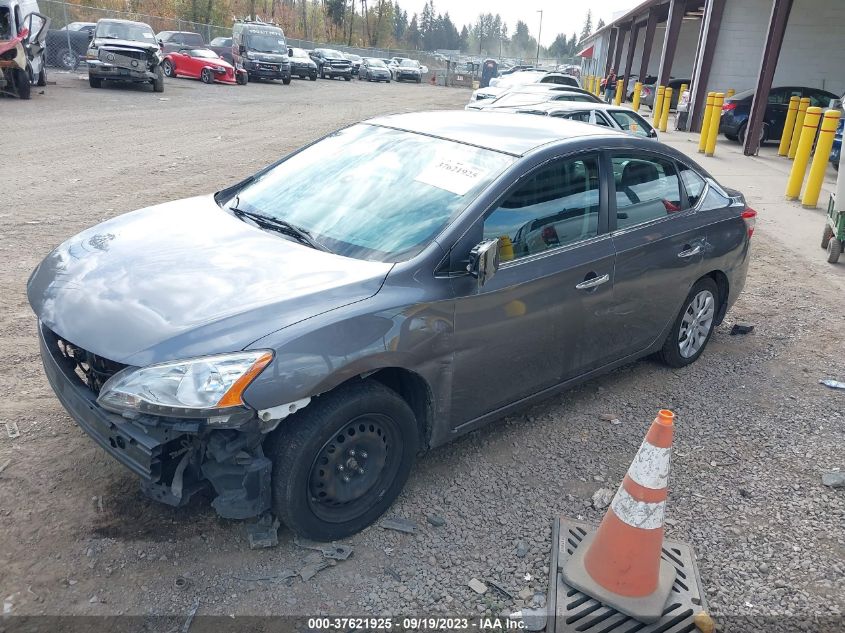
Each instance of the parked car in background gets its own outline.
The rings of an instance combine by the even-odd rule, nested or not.
[[[406,80],[413,81],[420,84],[422,80],[422,70],[419,61],[407,58],[402,58],[394,69],[393,72],[394,79],[398,82]]]
[[[115,81],[151,84],[155,92],[164,92],[163,54],[152,29],[148,24],[124,20],[102,19],[98,22],[88,50],[86,60],[88,68],[89,85],[93,88],[100,88],[103,81]]]
[[[845,118],[840,118],[835,135],[830,157],[830,161],[837,172],[839,170],[840,158],[842,149],[843,131],[845,128]]]
[[[362,57],[358,55],[350,53],[342,53],[352,64],[352,74],[356,76],[358,75],[360,67],[362,63]]]
[[[836,94],[817,88],[785,86],[771,88],[766,108],[760,142],[780,141],[782,135],[791,96],[806,97],[810,98],[810,106],[827,108],[835,100],[839,98]],[[726,99],[722,108],[719,131],[725,135],[729,140],[738,141],[744,144],[750,111],[755,90],[751,89],[736,94]]]
[[[535,84],[553,84],[580,88],[580,83],[578,79],[566,74],[558,72],[549,72],[541,70],[519,71],[507,76],[492,79],[489,87],[477,89],[472,93],[470,101],[480,101],[488,99],[494,99],[514,87]]]
[[[89,34],[93,33],[96,27],[96,22],[72,22],[58,30],[77,32],[85,32]]]
[[[36,0],[0,0],[0,42],[2,42],[2,55],[0,55],[0,91],[27,100],[31,98],[31,89],[33,85],[41,87],[46,86],[46,38],[49,30],[50,18],[39,12],[39,6]]]
[[[30,275],[26,293],[35,315],[45,373],[62,405],[94,442],[140,477],[145,494],[177,507],[207,490],[219,515],[240,520],[271,510],[295,534],[324,542],[344,538],[372,524],[399,496],[418,454],[601,373],[655,353],[670,368],[695,363],[744,287],[755,215],[738,192],[724,188],[687,156],[653,141],[551,117],[440,111],[382,117],[341,129],[216,194],[165,203],[113,218],[71,237],[46,257]]]
[[[291,74],[302,79],[308,78],[312,81],[316,81],[319,72],[316,64],[304,49],[291,47],[288,51],[291,67]]]
[[[658,139],[658,132],[651,124],[630,108],[603,103],[591,103],[575,101],[561,101],[557,100],[537,105],[519,107],[514,110],[518,113],[533,114],[583,122],[602,127],[615,129],[635,136],[654,139]]]
[[[352,77],[352,62],[347,59],[342,53],[333,49],[321,48],[317,48],[312,51],[310,56],[317,66],[319,75],[323,79],[333,79],[336,77],[342,77],[345,81],[350,81]]]
[[[287,86],[291,81],[291,68],[284,31],[278,26],[258,21],[236,21],[233,26],[232,45],[233,65],[246,70],[250,81],[255,81],[263,79],[280,80]]]
[[[199,49],[183,49],[166,55],[162,65],[165,76],[170,77],[185,77],[199,79],[204,83],[209,84],[217,82],[222,83],[246,85],[247,81],[246,71],[242,69],[237,70],[212,50],[205,48]]]
[[[215,52],[223,59],[233,65],[232,43],[233,41],[231,37],[216,37],[208,44],[207,48]]]
[[[155,36],[165,55],[186,48],[193,48],[198,49],[206,47],[204,39],[199,33],[182,31],[161,31]]]
[[[65,70],[74,70],[85,57],[93,30],[89,30],[89,23],[77,22],[57,30],[48,30],[46,36],[46,61],[47,65]],[[91,26],[96,28],[96,23]]]
[[[654,102],[657,89],[656,78],[650,83],[645,83],[642,88],[641,93],[641,105],[645,105],[654,110]],[[691,84],[690,79],[670,79],[668,86],[673,89],[670,105],[670,111],[676,108],[680,95],[680,87],[685,84],[689,87]]]
[[[361,80],[373,81],[390,83],[391,79],[391,74],[384,62],[378,58],[363,58],[358,77]]]
[[[505,92],[495,99],[470,102],[464,109],[469,110],[496,110],[505,108],[511,111],[515,108],[535,105],[552,101],[573,101],[589,103],[603,103],[599,98],[583,89],[553,84],[538,84],[515,87]]]

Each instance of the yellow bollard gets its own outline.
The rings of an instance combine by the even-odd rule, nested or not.
[[[785,120],[783,132],[778,151],[778,156],[787,156],[789,151],[791,140],[795,125],[800,99],[798,96],[792,96],[789,103],[787,115]]]
[[[820,107],[811,107],[807,109],[803,124],[800,131],[800,137],[785,194],[787,199],[793,200],[799,197],[816,134],[822,111]],[[825,159],[829,159],[829,150]]]
[[[816,208],[817,206],[834,139],[840,116],[840,110],[827,110],[822,120],[821,130],[816,143],[815,150],[805,190],[802,199],[802,207],[807,208]]]
[[[514,250],[512,242],[508,235],[499,236],[499,253],[500,261],[510,261],[514,259]]]
[[[721,111],[724,100],[724,93],[717,92],[714,97],[713,107],[712,107],[709,127],[708,132],[708,138],[704,156],[714,156],[719,132]]]
[[[594,87],[594,95],[598,97],[602,96],[601,95],[601,83],[602,77],[596,76],[595,80],[596,79]]]
[[[642,87],[642,83],[638,81],[635,83],[633,97],[632,108],[635,112],[639,112]]]
[[[662,132],[666,132],[668,128],[668,122],[671,106],[671,102],[673,91],[672,87],[665,87],[663,104],[661,111],[659,130]]]
[[[810,101],[811,100],[807,97],[800,99],[794,127],[788,153],[789,159],[794,159],[800,139],[806,112],[809,107]]]
[[[584,89],[588,91],[588,92],[592,92],[592,77],[591,75],[587,75],[584,79],[584,83],[583,85]]]
[[[706,105],[702,120],[702,125],[698,151],[701,153],[705,152],[707,143],[709,136],[710,118],[711,120],[712,110],[715,98],[715,92],[710,92],[707,94]]]
[[[736,93],[736,91],[735,90],[731,88],[726,92],[726,98],[729,98],[735,95]]]
[[[660,112],[662,105],[665,88],[664,86],[657,87],[657,92],[655,96],[652,108],[653,122],[655,127],[657,127],[659,123],[660,119]]]
[[[614,104],[618,106],[621,105],[622,100],[623,84],[623,80],[619,79],[621,80],[617,80],[615,96],[614,100]]]
[[[682,84],[679,89],[678,97],[679,101],[683,95],[684,92],[688,89],[688,85],[686,84]]]

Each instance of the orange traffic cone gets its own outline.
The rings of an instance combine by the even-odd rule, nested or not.
[[[646,623],[655,622],[660,618],[675,579],[676,568],[661,558],[664,533],[663,526],[675,415],[669,410],[660,410],[626,475],[597,531],[585,537],[563,569],[563,576],[571,586],[620,612]]]

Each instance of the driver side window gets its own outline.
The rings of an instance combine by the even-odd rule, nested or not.
[[[495,209],[489,214],[484,223],[484,239],[498,239],[501,262],[518,259],[577,242],[597,235],[600,199],[599,190],[599,163],[597,154],[557,160],[533,173]]]

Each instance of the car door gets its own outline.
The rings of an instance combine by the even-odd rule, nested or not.
[[[702,274],[702,262],[707,248],[706,233],[700,218],[690,206],[685,192],[681,187],[677,165],[674,160],[658,153],[639,150],[618,150],[608,153],[612,177],[611,216],[610,222],[616,254],[614,297],[614,318],[616,325],[607,342],[615,351],[617,358],[640,353],[652,346],[675,318],[692,286]]]
[[[190,55],[189,51],[185,50],[180,50],[177,54],[181,68],[179,73],[185,76],[193,78],[197,78],[199,75],[198,65],[200,60],[199,60]]]
[[[792,95],[802,96],[800,90],[789,88],[775,88],[770,91],[764,118],[768,128],[767,138],[771,140],[780,140],[783,130],[787,114],[789,102]]]
[[[557,384],[576,372],[576,367],[594,364],[604,351],[601,341],[605,333],[603,318],[612,303],[614,250],[612,240],[606,230],[607,189],[600,177],[600,153],[594,152],[549,161],[521,178],[471,229],[478,239],[499,239],[501,265],[495,276],[480,289],[474,279],[464,276],[453,280],[456,295],[453,417],[458,423],[469,421]]]

